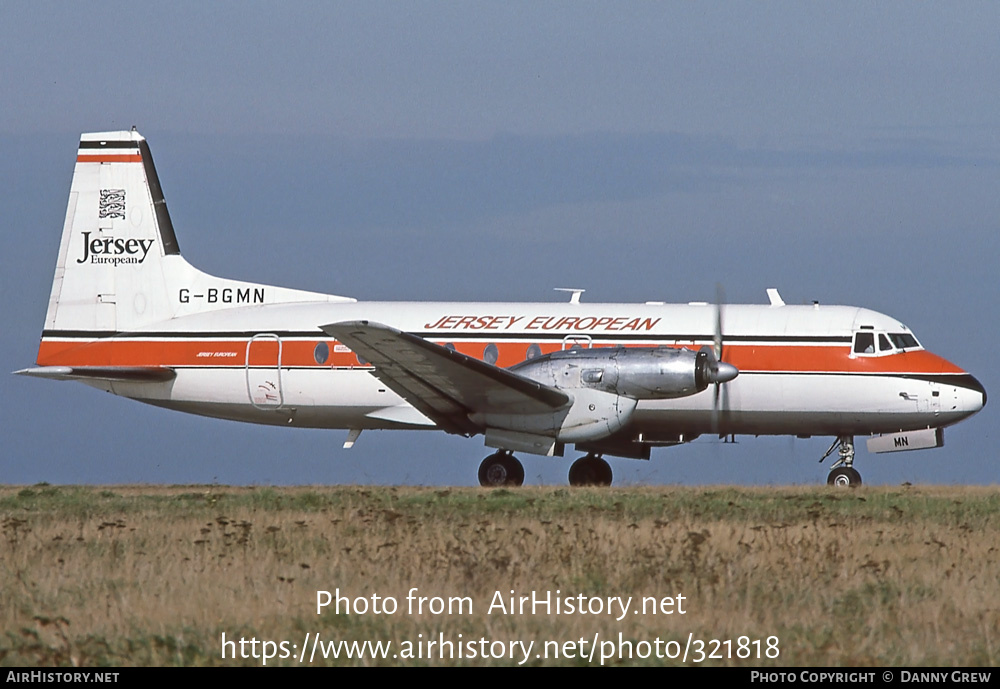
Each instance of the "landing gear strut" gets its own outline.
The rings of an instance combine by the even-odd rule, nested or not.
[[[833,453],[834,449],[839,445],[839,459],[831,468],[827,481],[828,485],[842,487],[856,487],[862,485],[862,479],[860,473],[852,467],[855,455],[854,440],[852,435],[842,435],[835,440],[819,462],[821,462]]]
[[[571,486],[611,486],[613,478],[613,474],[610,465],[598,455],[589,454],[573,462],[569,471],[569,481]]]
[[[481,464],[478,475],[481,486],[488,487],[522,486],[524,478],[524,469],[520,462],[508,451],[500,451],[485,458]]]

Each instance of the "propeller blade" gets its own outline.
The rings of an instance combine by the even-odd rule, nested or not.
[[[719,409],[720,389],[720,384],[716,383],[715,386],[713,396],[713,403],[711,429],[712,435],[717,435],[721,438],[722,436],[719,431],[720,429],[720,413]]]
[[[715,315],[715,323],[712,352],[707,365],[707,377],[714,385],[712,416],[712,433],[722,438],[720,422],[725,422],[729,409],[728,390],[722,390],[722,384],[734,379],[740,374],[736,367],[723,361],[724,341],[723,309],[725,302],[725,293],[721,283],[717,283],[716,288]],[[722,409],[720,415],[720,396],[722,401]]]
[[[715,317],[714,344],[715,358],[721,361],[723,352],[723,309],[725,302],[725,293],[721,283],[717,283],[716,288]]]
[[[729,401],[729,389],[726,385],[722,390],[721,419],[721,424],[728,429],[729,425],[729,412],[730,408]]]

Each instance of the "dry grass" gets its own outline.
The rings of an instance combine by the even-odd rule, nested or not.
[[[601,639],[666,640],[779,637],[781,654],[776,660],[714,660],[710,663],[741,665],[996,665],[1000,660],[1000,492],[992,488],[867,488],[846,492],[823,489],[660,488],[609,490],[534,488],[506,490],[398,488],[54,487],[1,487],[0,663],[19,665],[52,664],[193,665],[260,662],[221,660],[220,635],[301,643],[306,632],[320,632],[324,639],[414,640],[439,637],[531,641]],[[686,614],[610,616],[485,614],[495,591],[561,591],[562,595],[686,597]],[[352,596],[393,596],[402,608],[396,615],[316,615],[316,591],[338,589]],[[426,596],[469,596],[475,605],[473,615],[408,615],[404,599],[413,586]],[[399,664],[393,659],[338,662]]]

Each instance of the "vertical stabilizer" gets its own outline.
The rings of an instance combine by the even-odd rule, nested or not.
[[[80,141],[54,281],[45,324],[45,330],[109,332],[133,328],[173,316],[164,279],[164,262],[172,258],[183,262],[147,145],[143,137],[134,131],[83,134]]]
[[[239,306],[300,301],[354,301],[345,298],[223,279],[200,272],[183,259],[147,142],[136,130],[94,133],[81,135],[53,285],[45,323],[46,334],[103,337],[111,333],[137,330],[178,316]]]

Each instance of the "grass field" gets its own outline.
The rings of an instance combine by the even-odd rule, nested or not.
[[[819,488],[461,489],[325,487],[280,488],[108,486],[74,487],[0,487],[2,538],[0,577],[0,663],[7,665],[261,665],[262,657],[222,658],[222,636],[235,641],[230,654],[263,654],[265,640],[273,643],[267,665],[293,665],[317,633],[323,643],[345,640],[392,642],[387,658],[312,658],[315,665],[561,664],[616,664],[782,666],[1000,665],[1000,489],[960,487],[865,488],[848,491]],[[599,614],[555,614],[554,608],[509,614],[492,604],[512,591],[603,606]],[[317,590],[339,594],[369,608],[337,615],[332,604],[317,614]],[[470,656],[510,648],[510,642],[534,643],[498,658]],[[413,588],[426,599],[419,614],[406,599]],[[608,597],[633,597],[623,616]],[[639,603],[669,598],[663,608],[641,610]],[[451,641],[453,646],[426,647],[428,640]],[[392,600],[396,612],[371,610]]]

